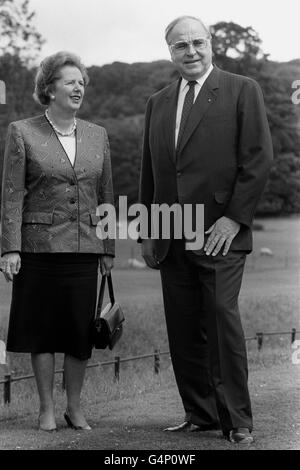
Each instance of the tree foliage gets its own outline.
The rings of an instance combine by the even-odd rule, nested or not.
[[[275,163],[272,168],[270,176],[263,196],[258,207],[257,213],[263,215],[272,215],[285,214],[300,213],[300,158],[295,156],[294,154],[282,154],[277,157]]]
[[[257,60],[268,57],[262,50],[261,47],[262,42],[256,31],[251,27],[243,27],[233,22],[218,22],[211,27],[213,49],[216,56],[227,57],[231,57],[235,59],[242,60],[251,57]]]
[[[37,53],[41,48],[44,41],[41,35],[36,29],[33,22],[35,13],[30,11],[29,6],[29,0],[0,0],[0,55],[5,54],[15,55],[27,61],[35,58]]]

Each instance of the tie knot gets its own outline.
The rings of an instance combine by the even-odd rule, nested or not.
[[[194,80],[192,81],[188,81],[188,84],[190,88],[196,86],[194,85],[198,82]]]

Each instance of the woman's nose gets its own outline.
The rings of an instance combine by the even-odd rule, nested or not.
[[[76,90],[82,90],[83,89],[83,85],[79,83],[75,83],[74,88]]]

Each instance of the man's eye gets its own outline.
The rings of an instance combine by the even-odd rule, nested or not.
[[[202,39],[197,39],[199,40],[195,40],[194,39],[193,44],[195,47],[200,47],[198,46],[203,47],[205,45],[205,41]]]
[[[177,50],[181,50],[186,49],[187,45],[187,43],[185,42],[179,42],[181,43],[177,43],[176,42],[175,47]]]

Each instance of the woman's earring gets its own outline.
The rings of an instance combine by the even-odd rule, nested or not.
[[[55,96],[54,95],[50,95],[50,99],[54,100],[55,98]]]

